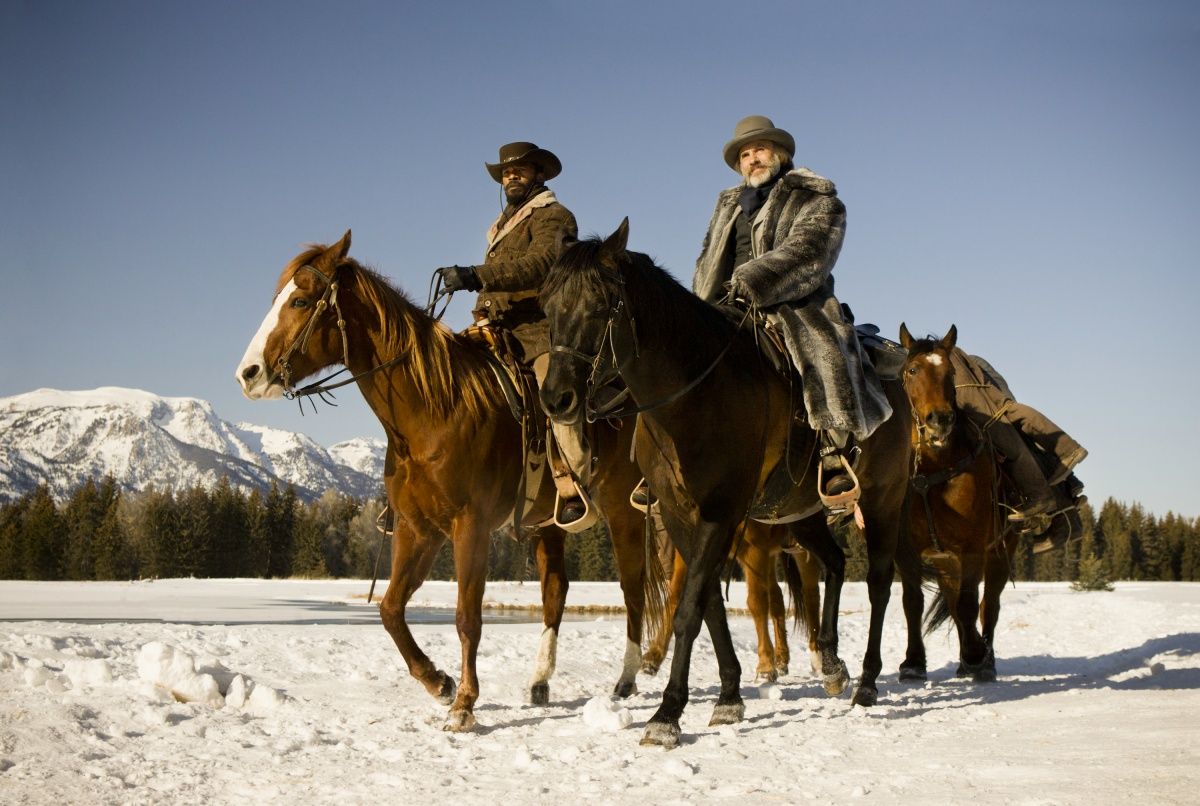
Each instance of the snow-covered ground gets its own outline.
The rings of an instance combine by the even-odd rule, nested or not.
[[[657,705],[666,676],[639,677],[640,693],[619,704],[608,700],[624,651],[624,618],[611,615],[564,623],[549,707],[528,706],[525,689],[538,649],[540,624],[486,624],[479,659],[478,729],[469,735],[442,732],[445,709],[411,679],[365,595],[367,582],[164,580],[134,583],[0,583],[0,803],[458,803],[475,804],[741,802],[1048,804],[1195,803],[1200,785],[1200,583],[1121,583],[1113,593],[1075,593],[1063,584],[1022,583],[1005,593],[997,640],[999,683],[984,685],[953,678],[957,645],[948,631],[929,638],[930,682],[901,686],[894,675],[905,646],[897,590],[889,608],[879,706],[851,709],[847,696],[830,700],[808,670],[806,650],[794,639],[791,672],[776,686],[755,684],[753,627],[746,616],[730,619],[743,668],[746,719],[736,726],[707,727],[717,690],[715,661],[703,632],[695,658],[681,746],[671,751],[638,746],[642,727]],[[855,673],[865,641],[866,595],[863,585],[850,584],[843,599],[842,655]],[[453,625],[415,625],[414,634],[435,661],[457,677],[460,651]],[[615,583],[575,583],[568,604],[615,605],[621,600]],[[486,598],[498,604],[537,603],[536,584],[491,583]],[[453,604],[453,583],[428,583],[414,603],[434,607]],[[731,604],[744,606],[744,589],[734,584]]]

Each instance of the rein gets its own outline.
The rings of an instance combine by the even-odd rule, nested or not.
[[[737,326],[729,341],[705,370],[678,390],[650,403],[630,406],[625,403],[629,393],[627,389],[607,403],[599,406],[595,405],[595,396],[600,388],[621,376],[624,369],[641,355],[637,336],[636,321],[627,304],[624,278],[618,273],[611,273],[601,270],[601,274],[614,281],[618,287],[618,299],[609,306],[609,316],[595,354],[589,354],[564,345],[551,345],[550,351],[564,354],[590,366],[591,370],[587,381],[588,391],[585,401],[585,418],[590,423],[602,420],[618,419],[670,405],[691,392],[713,372],[734,345],[739,331],[751,314],[749,310]],[[618,318],[623,312],[633,334],[633,353],[622,362],[618,356],[613,336]],[[606,351],[611,357],[611,366],[605,371],[601,371]]]
[[[328,383],[334,378],[349,371],[348,342],[345,319],[338,300],[338,281],[331,279],[307,263],[297,271],[307,270],[319,278],[326,284],[326,288],[305,325],[296,338],[283,353],[276,363],[285,390],[284,395],[289,401],[316,395],[329,405],[337,406],[326,395],[335,389],[348,385],[398,363],[407,357],[406,351],[383,363],[336,383]],[[291,381],[290,357],[297,351],[305,351],[310,337],[321,314],[330,307],[334,310],[341,339],[343,356],[342,361],[343,368],[321,379],[298,389],[294,388]],[[303,404],[300,411],[303,415]]]
[[[937,533],[929,498],[929,492],[933,488],[944,484],[966,472],[981,454],[987,442],[982,433],[972,450],[952,466],[933,473],[923,474],[915,473],[920,461],[919,450],[924,443],[924,432],[926,428],[921,422],[918,414],[914,409],[912,413],[918,434],[918,451],[914,451],[914,474],[910,481],[913,490],[919,494],[923,502],[930,539],[936,551],[943,552]]]

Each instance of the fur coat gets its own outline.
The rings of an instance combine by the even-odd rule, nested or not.
[[[851,432],[859,440],[867,438],[892,412],[875,372],[834,295],[833,267],[841,248],[845,226],[845,209],[832,182],[804,168],[793,169],[780,178],[757,214],[752,225],[752,259],[733,270],[736,220],[740,209],[738,201],[743,185],[728,189],[720,193],[696,266],[692,289],[703,299],[714,303],[726,295],[724,284],[731,281],[738,295],[756,304],[783,334],[792,361],[802,378],[804,400],[811,427]]]

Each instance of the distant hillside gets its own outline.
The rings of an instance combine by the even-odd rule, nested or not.
[[[302,498],[313,499],[329,488],[360,498],[380,494],[385,443],[376,439],[355,439],[325,448],[302,434],[245,423],[232,424],[219,418],[208,402],[194,398],[162,397],[140,390],[104,387],[86,391],[40,390],[0,399],[0,502],[13,500],[44,482],[54,496],[61,499],[84,480],[111,474],[123,488],[211,486],[226,475],[236,487],[268,489],[273,480],[283,486],[292,483]]]

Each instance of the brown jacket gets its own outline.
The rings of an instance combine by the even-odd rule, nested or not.
[[[538,292],[550,267],[559,254],[564,236],[577,237],[577,226],[573,214],[557,201],[552,191],[544,189],[515,211],[507,208],[488,231],[488,247],[483,264],[476,269],[484,288],[479,294],[474,312],[476,319],[487,318],[493,323],[510,329],[521,343],[528,361],[549,349],[548,325],[537,301]]]

